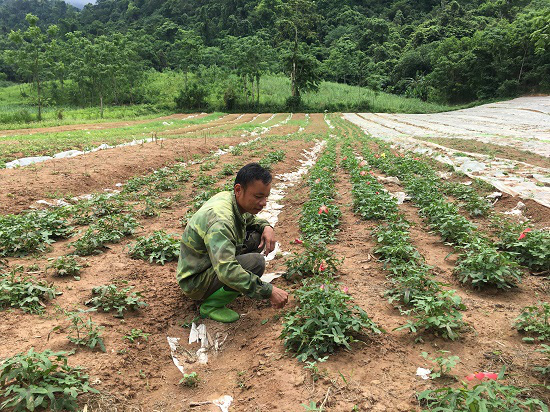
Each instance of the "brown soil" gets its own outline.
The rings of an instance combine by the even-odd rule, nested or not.
[[[428,137],[414,137],[417,139],[432,142],[438,144],[457,150],[462,150],[469,152],[478,153],[491,156],[513,160],[524,162],[533,165],[545,168],[550,168],[550,160],[546,157],[527,151],[523,151],[512,147],[480,142],[475,140],[452,138]]]
[[[29,135],[37,133],[53,133],[69,131],[90,130],[97,130],[122,127],[138,124],[148,123],[163,120],[180,120],[189,116],[189,114],[175,114],[157,118],[138,120],[131,120],[114,122],[96,123],[76,124],[48,127],[7,130],[0,130],[0,136],[21,135]],[[206,114],[198,114],[193,118],[196,119],[206,116]]]
[[[126,238],[121,244],[113,245],[103,254],[86,258],[88,266],[82,272],[81,280],[61,279],[42,272],[49,258],[68,253],[70,240],[54,243],[52,251],[43,256],[9,260],[10,266],[38,264],[42,270],[36,275],[54,283],[64,293],[49,303],[43,316],[25,314],[18,310],[0,312],[0,359],[30,349],[72,350],[64,332],[49,333],[53,327],[66,323],[54,306],[71,309],[89,299],[92,286],[124,280],[143,293],[148,306],[119,320],[108,313],[93,313],[93,321],[103,326],[107,353],[80,349],[69,360],[70,364],[86,366],[94,384],[103,394],[85,399],[89,411],[220,411],[211,404],[190,409],[190,402],[210,400],[228,394],[235,399],[229,411],[301,411],[311,401],[323,403],[326,411],[351,411],[356,405],[359,411],[404,411],[421,410],[414,396],[415,392],[453,382],[424,381],[415,376],[416,367],[431,367],[419,354],[426,350],[433,358],[441,348],[462,358],[454,373],[460,378],[474,371],[498,371],[504,363],[512,374],[508,382],[520,385],[541,383],[530,369],[540,356],[509,326],[522,307],[538,300],[548,300],[548,289],[541,278],[527,277],[519,289],[511,292],[475,292],[458,285],[451,273],[455,257],[445,258],[450,250],[435,234],[430,234],[412,205],[406,203],[400,209],[413,224],[411,237],[416,247],[434,267],[435,276],[456,288],[468,307],[463,316],[472,328],[464,333],[462,340],[452,343],[426,334],[420,344],[411,333],[393,330],[407,321],[382,296],[387,286],[386,271],[373,254],[374,244],[371,233],[378,223],[362,221],[353,212],[349,175],[339,169],[336,201],[342,212],[338,241],[332,247],[338,257],[345,257],[339,280],[348,287],[353,298],[387,333],[377,339],[354,343],[351,351],[339,351],[318,366],[323,375],[316,383],[297,360],[287,353],[278,337],[282,328],[279,311],[262,302],[240,298],[231,306],[245,316],[230,326],[206,322],[209,332],[227,332],[229,337],[218,354],[210,356],[208,366],[192,366],[202,379],[196,389],[177,385],[182,376],[172,362],[166,336],[187,339],[188,329],[182,326],[198,314],[195,305],[182,295],[175,281],[176,262],[160,266],[128,258],[126,245],[134,241]],[[62,176],[61,169],[69,178],[76,165],[57,163],[56,170],[44,163],[35,170],[19,169],[12,175],[0,173],[2,186],[29,203],[41,197],[33,193],[60,190],[88,193],[108,187],[133,175],[145,173],[195,153],[206,154],[214,144],[226,144],[249,138],[232,137],[209,140],[206,148],[203,139],[166,140],[163,147],[153,144],[96,154],[86,163],[95,180],[88,185]],[[285,150],[286,160],[274,165],[274,175],[298,169],[302,149],[313,147],[313,143],[299,137],[266,139],[244,150],[242,156],[224,155],[208,174],[216,175],[226,163],[242,164],[259,160],[263,148]],[[283,251],[300,251],[302,247],[291,242],[300,235],[298,222],[302,205],[308,196],[308,186],[300,183],[288,189],[275,231]],[[157,218],[142,220],[138,236],[160,229],[179,234],[183,231],[180,222],[191,202],[193,195],[201,191],[189,182],[180,192],[184,199]],[[122,338],[134,327],[152,334],[147,341],[132,344]],[[321,115],[312,115],[308,133],[327,133],[328,129]],[[284,257],[269,264],[268,271],[284,270]],[[273,284],[292,291],[297,286],[279,278]],[[190,167],[196,177],[199,172],[199,164]],[[284,135],[297,129],[273,130]],[[541,392],[537,396],[548,399],[550,394]],[[394,192],[400,186],[387,186]],[[101,171],[109,162],[109,171]],[[26,185],[31,187],[24,196]]]

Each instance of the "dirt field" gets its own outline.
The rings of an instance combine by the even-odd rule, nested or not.
[[[336,169],[337,204],[342,212],[337,242],[329,247],[344,261],[338,280],[348,287],[353,298],[386,333],[374,339],[353,343],[351,351],[340,350],[318,365],[322,376],[315,382],[302,363],[286,352],[280,339],[282,311],[271,308],[268,303],[239,298],[231,307],[242,315],[240,320],[230,326],[202,320],[212,338],[227,336],[217,353],[210,352],[208,364],[200,365],[191,356],[183,367],[198,373],[201,380],[196,388],[177,384],[182,377],[172,360],[166,337],[179,337],[183,347],[195,353],[198,344],[188,346],[189,324],[199,313],[194,303],[183,296],[175,280],[176,261],[163,266],[129,258],[127,248],[137,237],[161,230],[179,235],[183,232],[181,220],[192,206],[194,197],[208,188],[193,186],[199,176],[214,176],[218,187],[231,178],[217,178],[226,165],[240,166],[263,158],[267,153],[282,149],[287,156],[273,166],[274,184],[279,183],[278,175],[298,170],[305,151],[312,149],[319,140],[351,136],[350,127],[329,128],[323,114],[276,115],[231,115],[182,133],[181,138],[106,150],[69,159],[56,160],[14,170],[0,170],[0,214],[20,213],[42,199],[64,198],[114,189],[134,176],[141,176],[181,161],[199,160],[187,166],[192,178],[181,187],[161,193],[161,198],[178,195],[182,198],[155,218],[140,218],[138,231],[99,255],[86,257],[80,280],[56,277],[44,270],[50,259],[71,252],[69,243],[77,237],[52,243],[52,249],[43,255],[6,259],[9,269],[21,264],[36,277],[54,283],[63,294],[47,304],[44,315],[31,315],[18,310],[0,311],[0,359],[30,349],[74,350],[63,332],[51,332],[54,327],[67,324],[58,308],[71,309],[82,307],[96,285],[125,281],[141,293],[148,306],[117,320],[111,313],[92,313],[93,321],[103,326],[106,353],[82,348],[69,358],[69,364],[86,366],[91,382],[102,394],[81,398],[88,411],[221,411],[216,405],[191,405],[229,395],[234,398],[229,411],[303,411],[312,400],[325,411],[421,411],[415,393],[456,381],[422,380],[415,374],[417,367],[431,367],[420,354],[444,349],[461,358],[453,373],[460,379],[476,371],[497,371],[505,364],[509,373],[508,384],[531,387],[529,394],[549,402],[550,392],[541,385],[546,382],[531,368],[543,357],[510,325],[525,306],[549,299],[548,277],[525,275],[519,287],[508,292],[489,290],[478,292],[460,284],[452,274],[457,259],[452,249],[430,230],[410,201],[398,206],[412,224],[411,241],[433,267],[438,279],[455,289],[467,307],[462,316],[469,326],[456,342],[424,334],[419,341],[414,334],[393,330],[406,321],[383,295],[387,286],[386,271],[373,253],[375,245],[371,235],[378,222],[361,220],[353,211],[350,175],[342,168]],[[287,190],[275,230],[282,251],[300,253],[303,248],[292,241],[301,237],[298,220],[309,191],[304,179]],[[550,226],[550,210],[531,199],[524,199],[523,215],[532,219],[537,229]],[[256,139],[238,155],[226,154],[218,157],[209,171],[199,162],[217,149]],[[515,207],[519,198],[505,193],[495,205],[495,212],[506,212]],[[272,128],[266,131],[235,130],[233,126],[252,122],[256,125],[268,120]],[[134,328],[151,334],[147,339],[132,343],[123,338]],[[268,264],[267,272],[285,271],[286,256],[278,257]],[[300,286],[278,277],[272,283],[291,292]],[[473,219],[482,231],[490,226],[486,218]],[[391,182],[385,188],[393,192],[404,188]],[[548,103],[536,100],[536,110],[544,110]],[[130,203],[138,210],[144,205],[139,201]],[[458,181],[468,180],[464,175],[452,176]],[[546,122],[540,131],[547,133],[550,129]],[[549,154],[536,153],[539,161]],[[291,293],[290,307],[296,305]],[[379,129],[368,131],[376,136]]]

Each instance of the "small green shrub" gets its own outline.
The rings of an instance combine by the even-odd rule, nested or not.
[[[458,262],[454,270],[455,274],[462,283],[469,283],[475,288],[480,288],[488,286],[496,287],[500,289],[508,289],[516,286],[521,280],[521,272],[516,262],[512,261],[505,252],[499,252],[494,246],[489,244],[481,238],[476,238],[464,245],[458,258]]]
[[[75,411],[79,410],[76,400],[81,393],[100,393],[89,385],[88,376],[82,372],[82,368],[68,366],[67,352],[53,352],[49,350],[42,352],[35,352],[33,347],[27,353],[20,353],[5,360],[0,366],[0,397],[3,401],[0,405],[0,409],[8,409],[17,411],[49,409],[56,411]]]
[[[125,237],[132,234],[138,225],[137,221],[130,215],[108,215],[99,219],[87,229],[83,236],[74,242],[68,245],[74,247],[74,253],[81,256],[86,256],[101,253],[108,243],[117,243]]]
[[[167,234],[163,231],[155,231],[150,237],[138,237],[137,242],[129,246],[129,253],[132,258],[146,260],[152,263],[158,263],[163,265],[167,261],[178,260],[180,249],[180,236],[173,234]]]
[[[92,289],[92,298],[84,303],[95,308],[101,308],[104,312],[108,312],[112,310],[116,310],[115,317],[124,318],[124,312],[130,310],[136,310],[139,308],[148,306],[145,302],[140,300],[143,295],[139,292],[132,292],[133,287],[130,286],[119,290],[115,284],[97,286]]]
[[[332,353],[339,347],[351,348],[350,344],[356,340],[362,332],[366,332],[378,334],[382,332],[368,316],[366,312],[357,306],[351,306],[348,302],[352,299],[339,285],[328,278],[317,277],[312,279],[305,279],[301,288],[297,290],[295,295],[298,301],[298,306],[284,315],[283,329],[280,336],[284,341],[285,347],[296,353],[299,360],[304,361],[310,357],[317,360],[328,354]]]
[[[73,312],[63,311],[70,322],[70,324],[66,329],[70,333],[66,338],[72,343],[78,346],[84,346],[92,349],[99,348],[101,351],[106,352],[106,350],[103,339],[101,336],[104,329],[104,327],[96,325],[89,315],[86,321],[82,319],[81,315],[85,314],[91,311],[95,311],[95,309],[90,309],[85,311],[81,310]],[[52,332],[65,329],[62,326],[57,326],[52,329]]]
[[[499,240],[497,246],[502,250],[510,252],[515,260],[520,264],[536,272],[546,272],[550,271],[550,231],[530,228],[520,224],[500,220],[496,223],[500,229],[498,233]]]
[[[451,352],[444,350],[439,350],[440,356],[434,358],[430,358],[428,352],[422,352],[421,356],[425,359],[431,362],[438,367],[439,371],[433,371],[430,374],[430,378],[435,379],[444,376],[450,376],[450,373],[455,366],[459,363],[460,359],[458,356],[451,356],[445,357],[441,355],[443,355]]]

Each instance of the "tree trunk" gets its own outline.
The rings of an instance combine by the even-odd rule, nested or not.
[[[258,73],[256,76],[257,98],[257,105],[259,109],[260,101],[260,76]]]
[[[248,106],[248,101],[247,86],[246,75],[243,76],[244,85],[244,89],[245,105]]]
[[[296,76],[297,78],[297,69],[296,64],[298,48],[298,31],[296,26],[295,29],[295,36],[294,49],[292,65],[291,80],[291,86],[292,90],[291,93],[292,97],[299,96],[299,89],[298,91]]]
[[[100,99],[100,116],[102,120],[104,115],[103,104],[103,95],[101,91],[99,95]]]
[[[37,77],[37,88],[38,106],[38,120],[41,121],[42,119],[42,110],[41,93],[40,95],[41,89],[40,80],[38,76]]]

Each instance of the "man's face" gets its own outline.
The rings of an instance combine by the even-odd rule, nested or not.
[[[237,203],[241,212],[247,212],[254,215],[260,212],[265,207],[271,188],[271,183],[266,185],[260,180],[255,180],[251,182],[244,188],[239,184],[234,185],[234,190]]]

